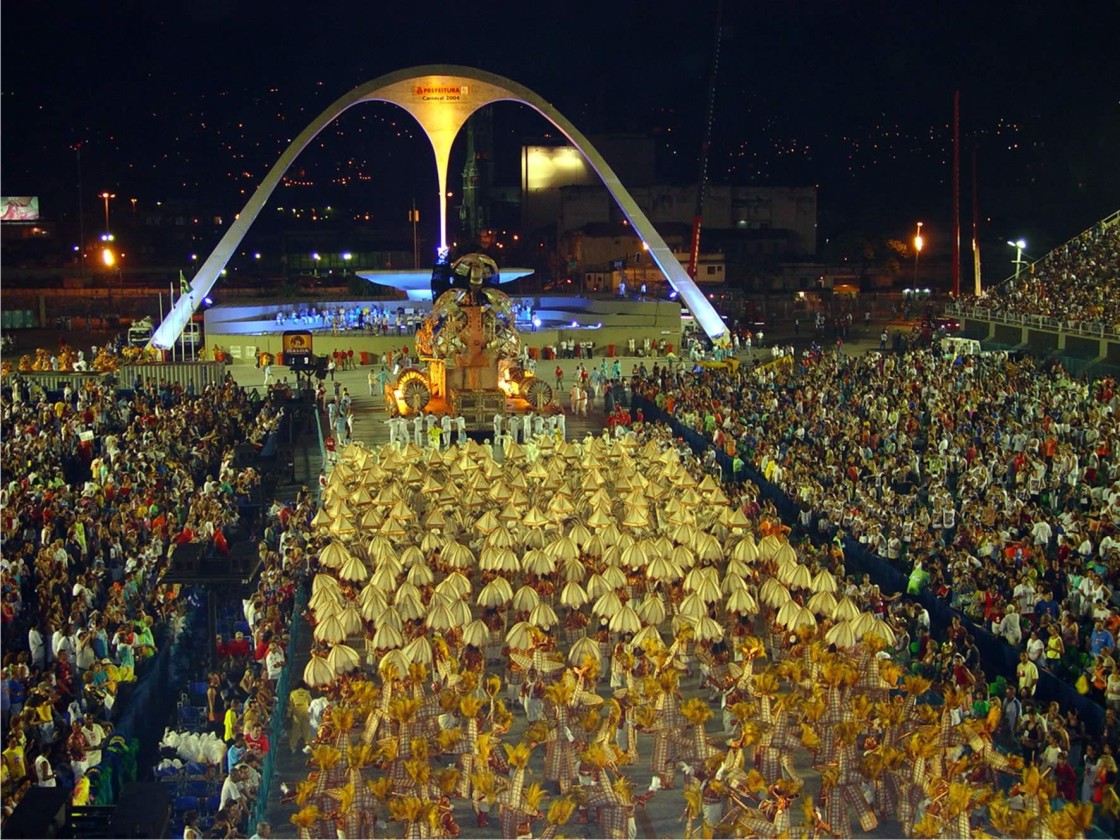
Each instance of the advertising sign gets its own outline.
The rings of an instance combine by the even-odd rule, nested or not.
[[[282,349],[284,362],[287,367],[309,367],[312,359],[312,332],[303,330],[293,330],[282,333]]]
[[[0,196],[0,222],[14,221],[19,222],[30,222],[39,220],[39,196]]]
[[[446,84],[415,84],[413,88],[413,98],[418,101],[433,102],[457,102],[467,99],[470,94],[470,87],[466,85]]]

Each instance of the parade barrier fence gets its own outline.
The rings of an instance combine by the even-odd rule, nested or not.
[[[943,635],[954,615],[975,639],[985,671],[989,676],[1002,675],[1010,685],[1017,685],[1016,670],[1020,650],[1010,645],[930,591],[924,590],[914,597],[929,613],[933,636]],[[1035,700],[1043,705],[1056,699],[1065,709],[1076,708],[1089,733],[1102,731],[1105,709],[1090,696],[1079,694],[1073,686],[1040,667]],[[907,591],[908,573],[868,550],[856,540],[842,538],[846,570],[866,574],[887,594]],[[757,470],[745,465],[734,471],[731,457],[717,449],[716,458],[725,479],[737,483],[754,482],[764,499],[773,503],[784,523],[791,526],[800,524],[801,509],[781,488],[765,479]],[[714,447],[711,440],[682,424],[645,397],[634,393],[632,400],[634,410],[641,409],[645,419],[664,423],[698,455]],[[819,532],[816,526],[819,515],[813,511],[809,534],[815,538]]]
[[[45,392],[51,393],[63,391],[67,384],[76,392],[91,385],[110,385],[114,374],[107,372],[74,372],[52,371],[12,371],[14,375],[31,386],[37,386]]]
[[[197,394],[210,385],[222,383],[225,375],[225,366],[218,362],[171,362],[154,364],[125,364],[115,371],[14,371],[22,380],[49,393],[61,392],[69,384],[75,393],[91,384],[115,387],[119,389],[132,390],[139,384],[161,384],[178,385]]]
[[[155,364],[129,364],[121,366],[117,372],[118,380],[121,387],[134,388],[138,382],[145,384],[149,383],[178,385],[186,389],[193,387],[195,393],[199,393],[209,385],[220,384],[224,379],[226,372],[224,363],[219,362],[170,362]]]
[[[260,788],[250,819],[249,827],[254,827],[261,821],[266,819],[271,789],[274,778],[275,755],[282,741],[293,671],[295,667],[295,651],[299,649],[304,621],[299,620],[307,604],[309,584],[306,578],[300,584],[294,600],[289,641],[286,652],[287,657],[276,686],[276,704],[270,720],[269,733],[270,748],[262,763]]]
[[[303,623],[300,619],[309,597],[307,580],[304,579],[297,590],[291,617],[287,658],[276,687],[276,706],[270,720],[269,731],[270,750],[262,762],[260,789],[249,824],[251,828],[267,817],[271,788],[274,778],[275,753],[282,741],[284,726],[287,716],[287,707],[295,665],[295,651],[299,649]],[[326,448],[322,432],[320,415],[316,409],[313,416],[322,463],[326,464]],[[321,488],[316,481],[315,490],[317,501],[321,493]],[[285,421],[290,422],[286,414]]]

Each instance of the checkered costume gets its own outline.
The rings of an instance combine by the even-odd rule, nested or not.
[[[911,836],[913,832],[913,826],[921,817],[920,804],[926,799],[934,777],[927,760],[924,756],[916,756],[911,760],[909,778],[903,778],[903,785],[904,797],[899,809],[899,817],[907,836]]]
[[[776,802],[765,800],[758,809],[750,809],[740,808],[741,817],[735,816],[733,824],[741,826],[760,837],[769,838],[789,837],[790,833],[789,801],[783,797]]]
[[[417,711],[415,723],[412,725],[413,737],[422,737],[429,740],[434,740],[440,733],[439,718],[442,713],[439,703],[439,695],[429,694],[421,697],[421,705]]]
[[[598,837],[614,840],[624,840],[630,836],[630,822],[633,816],[634,806],[632,802],[625,801],[610,783],[605,772],[600,772],[599,777],[587,793],[587,804],[589,808],[598,808]]]
[[[568,735],[570,728],[570,709],[566,706],[557,704],[550,700],[545,700],[545,718],[550,721],[549,734],[546,743],[544,778],[558,783],[561,792],[565,794],[576,776],[576,759],[574,746]]]
[[[974,750],[982,761],[992,770],[1007,773],[1017,773],[1018,771],[1011,761],[1011,757],[1000,750],[993,744],[989,735],[981,736],[984,745],[978,750]]]
[[[902,809],[901,805],[905,800],[901,791],[901,782],[896,773],[891,771],[885,771],[874,786],[873,806],[877,814],[886,817],[898,814],[900,821],[902,818]]]
[[[855,744],[843,744],[838,747],[836,759],[840,765],[836,783],[827,787],[827,792],[822,786],[822,794],[825,798],[824,817],[836,836],[845,837],[852,836],[848,807],[855,812],[861,828],[865,832],[873,831],[878,825],[878,821],[861,790],[862,776],[859,769],[859,759]]]
[[[460,770],[460,774],[456,793],[463,798],[471,798],[473,791],[472,774],[483,769],[480,758],[476,752],[478,733],[478,719],[472,717],[466,721],[465,730],[456,747],[458,758],[457,762]]]
[[[795,745],[793,721],[783,705],[775,709],[773,697],[760,697],[761,703],[761,717],[764,724],[769,723],[770,727],[764,729],[757,752],[760,772],[765,780],[772,783],[781,778],[783,769],[792,777],[792,765],[790,759],[790,751]]]
[[[891,687],[882,677],[879,670],[879,660],[871,649],[865,647],[861,651],[857,667],[859,676],[853,690],[867,696],[874,701],[882,700],[886,698]]]
[[[674,692],[664,692],[658,698],[656,705],[656,721],[653,728],[654,740],[651,758],[651,772],[661,776],[663,785],[667,787],[672,786],[675,769],[675,763],[680,734],[687,723],[680,713],[677,697]]]
[[[390,680],[384,680],[377,708],[371,711],[366,720],[361,738],[362,742],[368,745],[374,744],[377,739],[377,735],[382,723],[389,720],[389,707],[393,695],[394,683]]]
[[[611,670],[612,648],[613,647],[608,634],[601,634],[597,641],[600,655],[600,661],[605,672],[609,674]]]
[[[308,799],[308,804],[315,804],[320,809],[320,819],[316,822],[314,836],[321,837],[330,836],[336,829],[333,821],[326,816],[335,806],[335,801],[326,793],[330,789],[339,786],[339,781],[332,780],[330,771],[338,767],[339,775],[335,778],[340,779],[342,770],[341,760],[331,768],[321,768],[314,773],[314,785]]]
[[[522,809],[502,804],[500,808],[500,814],[499,823],[502,836],[506,840],[511,840],[520,836],[519,829],[525,822],[531,823],[538,815]]]
[[[484,646],[484,652],[487,662],[496,662],[501,660],[501,651],[503,644],[503,632],[500,630],[491,630]]]
[[[511,840],[519,835],[519,827],[528,822],[531,826],[532,821],[541,815],[537,812],[528,810],[524,804],[523,796],[525,773],[525,768],[518,767],[513,773],[509,786],[499,795],[498,799],[500,810],[500,826],[503,838]]]
[[[346,837],[371,837],[375,825],[377,801],[363,780],[360,768],[352,767],[347,772],[347,782],[353,784],[355,796],[348,811],[340,814],[336,821],[339,831]]]
[[[709,758],[717,753],[717,749],[708,743],[704,724],[689,724],[688,731],[684,731],[678,739],[678,758],[696,766],[702,766]]]
[[[930,760],[931,765],[940,775],[944,774],[945,766],[945,758],[952,748],[964,742],[963,734],[953,722],[952,710],[947,703],[942,707],[937,738],[939,749]]]
[[[825,710],[819,721],[819,730],[821,741],[820,754],[826,757],[826,761],[832,759],[836,750],[836,744],[835,725],[851,718],[851,710],[848,703],[851,692],[847,689],[840,686],[830,686],[827,693]]]

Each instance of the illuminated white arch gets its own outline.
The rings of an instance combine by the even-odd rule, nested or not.
[[[302,151],[327,126],[353,105],[371,101],[393,102],[413,115],[432,143],[438,175],[441,244],[446,245],[446,201],[447,171],[452,144],[466,120],[478,109],[498,101],[515,101],[533,108],[561,131],[592,165],[638,235],[648,246],[650,255],[704,330],[712,339],[728,334],[726,325],[672,253],[605,160],[566,118],[534,92],[508,79],[475,69],[444,64],[406,69],[377,78],[350,91],[328,107],[291,142],[193,278],[190,292],[181,298],[153,334],[152,344],[163,349],[170,348],[210,290],[280,181]]]

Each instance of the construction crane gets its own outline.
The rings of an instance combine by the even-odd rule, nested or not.
[[[710,67],[707,110],[700,156],[700,173],[687,272],[690,278],[696,279],[700,248],[700,239],[707,178],[707,171],[713,124],[716,94],[716,86],[722,31],[722,0],[717,0],[716,20],[712,62]]]

